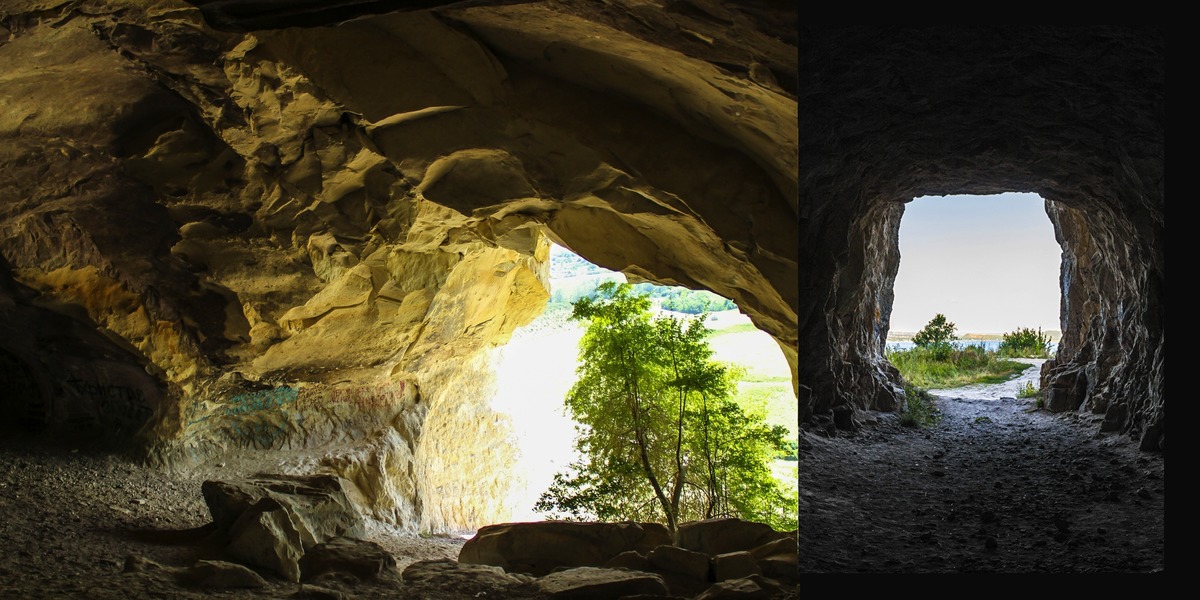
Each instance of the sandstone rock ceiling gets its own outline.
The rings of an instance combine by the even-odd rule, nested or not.
[[[1052,410],[1086,410],[1105,415],[1104,428],[1139,438],[1144,449],[1163,450],[1164,366],[1164,32],[1152,27],[854,27],[800,30],[800,243],[799,372],[801,418],[854,424],[847,414],[865,408],[893,409],[903,401],[895,370],[881,358],[899,254],[896,239],[904,202],[921,195],[1029,191],[1041,194],[1063,250],[1061,326],[1066,334],[1056,358],[1043,370],[1042,381]]]
[[[448,530],[503,520],[509,428],[488,406],[491,379],[486,352],[538,313],[545,301],[547,244],[556,240],[603,266],[662,283],[708,288],[733,299],[796,360],[797,305],[797,126],[794,8],[789,2],[464,2],[433,9],[392,11],[384,2],[208,2],[202,11],[184,2],[30,0],[0,2],[0,382],[9,391],[0,408],[51,434],[82,429],[136,442],[151,462],[180,466],[243,448],[328,448],[317,469],[340,474],[355,484],[356,501],[381,518],[414,530]]]

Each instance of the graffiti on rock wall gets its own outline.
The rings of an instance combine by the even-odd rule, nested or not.
[[[289,434],[303,419],[302,415],[281,416],[276,410],[293,405],[299,396],[298,390],[289,386],[281,386],[274,388],[233,394],[203,415],[197,414],[206,408],[201,402],[189,406],[184,415],[189,426],[214,419],[215,426],[228,438],[253,447],[267,449],[281,446]]]
[[[86,381],[77,377],[66,380],[66,385],[78,394],[96,399],[105,399],[120,400],[125,402],[142,401],[145,395],[139,388],[116,384],[109,384],[92,381]]]
[[[110,380],[100,381],[84,378],[77,375],[65,380],[64,387],[78,397],[89,399],[94,409],[95,419],[107,428],[119,433],[132,432],[140,428],[153,414],[145,393],[141,387],[119,383],[114,383]],[[76,415],[69,420],[79,422],[82,417]],[[102,373],[107,375],[107,370],[101,369]]]
[[[236,415],[259,411],[287,405],[295,402],[298,396],[297,390],[288,386],[282,386],[273,389],[256,391],[232,396],[227,403],[221,410],[224,415]]]
[[[283,446],[293,427],[289,427],[287,421],[280,422],[257,418],[235,420],[224,427],[227,437],[228,437],[260,449],[272,449]],[[297,417],[295,425],[299,425],[302,421],[302,417]]]
[[[6,351],[0,349],[0,405],[0,425],[14,425],[24,429],[34,429],[45,424],[46,416],[46,409],[40,388],[30,368],[20,359]]]
[[[189,406],[185,414],[186,421],[191,425],[207,420],[213,416],[235,417],[284,406],[294,403],[299,395],[297,390],[289,386],[281,386],[275,388],[237,394],[230,397],[226,402],[222,403],[211,413],[197,417],[196,413],[203,407],[199,402]]]
[[[351,409],[351,415],[367,415],[377,410],[397,407],[403,403],[407,387],[404,381],[388,384],[335,387],[306,387],[299,389],[285,386],[236,394],[217,405],[208,407],[207,414],[199,414],[207,409],[203,403],[195,403],[186,410],[185,419],[190,426],[213,419],[210,423],[227,438],[251,446],[264,449],[287,446],[291,433],[302,431],[305,411],[324,412],[328,418],[347,423],[356,419],[342,414],[339,418],[330,413],[331,409],[342,407]]]
[[[391,407],[395,406],[404,400],[406,384],[403,380],[394,383],[363,386],[340,387],[329,389],[307,391],[303,399],[298,403],[298,407],[309,409],[320,409],[326,407],[341,405],[352,406],[361,410],[367,410]]]

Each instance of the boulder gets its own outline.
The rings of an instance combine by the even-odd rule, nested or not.
[[[697,581],[710,581],[710,559],[708,555],[669,545],[663,545],[652,550],[647,557],[649,565],[655,571],[674,575]]]
[[[786,538],[794,537],[794,533],[777,532],[768,525],[734,518],[718,518],[683,523],[676,533],[676,545],[682,548],[699,552],[712,556],[725,553],[751,550],[764,544]]]
[[[753,553],[745,551],[718,554],[712,558],[712,566],[714,579],[718,582],[745,577],[762,573],[758,565],[758,558]]]
[[[201,560],[195,566],[179,571],[176,576],[177,580],[186,585],[207,589],[263,588],[268,584],[259,574],[244,566],[237,564],[223,561]]]
[[[291,476],[272,475],[237,481],[206,481],[201,488],[215,523],[227,542],[227,549],[232,556],[247,564],[267,568],[292,581],[298,581],[301,574],[299,562],[309,548],[341,536],[357,536],[362,534],[363,524],[361,516],[345,494],[342,480],[336,476],[324,475]]]
[[[632,551],[647,553],[659,546],[670,543],[670,533],[661,524],[627,522],[613,523],[546,521],[547,522],[513,523],[485,526],[472,538],[465,543],[458,557],[461,563],[499,566],[509,572],[526,573],[536,576],[546,575],[561,567],[601,566],[623,552]]]
[[[350,594],[336,590],[309,584],[301,584],[300,589],[289,597],[298,600],[348,600],[353,597]]]
[[[552,598],[568,598],[574,600],[607,600],[640,594],[664,596],[668,593],[666,585],[658,575],[635,571],[589,567],[578,567],[555,572],[540,578],[536,583],[537,591]]]
[[[779,555],[790,555],[794,557],[798,554],[798,549],[797,540],[792,537],[784,537],[751,549],[750,552],[753,556],[759,559]]]
[[[264,498],[244,512],[230,528],[228,551],[233,557],[247,564],[267,568],[292,581],[299,581],[300,575],[299,559],[303,556],[305,548],[299,529],[282,505],[270,498]]]
[[[264,498],[270,498],[280,505],[302,525],[306,541],[312,540],[308,546],[341,536],[357,537],[363,534],[363,521],[360,513],[346,495],[344,480],[337,476],[324,474],[306,475],[289,475],[275,474],[240,480],[209,480],[202,484],[202,493],[217,527],[226,531],[252,506]]]
[[[371,541],[343,538],[334,539],[314,546],[306,552],[299,561],[302,579],[306,581],[323,574],[333,572],[352,574],[359,579],[366,581],[382,578],[400,578],[395,558],[382,547]]]
[[[785,590],[784,586],[768,578],[758,575],[716,583],[704,592],[696,596],[694,600],[755,600],[779,597]]]
[[[402,577],[404,584],[419,594],[429,595],[450,592],[472,596],[500,595],[530,582],[530,578],[506,573],[500,567],[476,564],[465,564],[449,559],[415,561],[403,570]]]
[[[640,571],[650,571],[650,565],[646,555],[633,550],[620,553],[601,566],[608,568],[622,568]]]
[[[798,581],[799,577],[799,572],[798,561],[796,555],[775,555],[758,560],[758,566],[764,576],[781,581]]]
[[[175,567],[164,565],[144,557],[129,554],[125,559],[122,572],[128,574],[136,573],[165,583],[173,579],[177,583],[188,587],[213,590],[236,589],[256,589],[266,587],[267,581],[257,573],[244,566],[224,561],[214,560],[201,560],[191,567]]]

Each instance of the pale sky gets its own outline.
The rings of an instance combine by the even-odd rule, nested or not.
[[[891,331],[917,332],[937,313],[942,313],[963,333],[1004,333],[1023,327],[1059,330],[1059,275],[1061,248],[1054,239],[1053,228],[1045,212],[1043,199],[1035,193],[1008,193],[991,196],[926,196],[907,203],[898,234],[901,258],[895,284]]]

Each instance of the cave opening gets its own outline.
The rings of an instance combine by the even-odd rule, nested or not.
[[[1013,192],[991,195],[921,196],[906,204],[899,230],[900,261],[893,287],[893,301],[889,324],[888,341],[893,343],[909,339],[939,313],[956,325],[960,343],[977,343],[994,350],[1003,335],[1024,328],[1040,330],[1057,342],[1061,335],[1060,307],[1061,303],[1060,278],[1062,248],[1056,240],[1053,225],[1046,212],[1046,201],[1034,192]]]
[[[767,423],[786,428],[788,441],[798,439],[797,398],[792,387],[792,371],[776,340],[760,329],[730,300],[707,290],[697,290],[642,281],[599,266],[559,244],[551,244],[549,256],[549,299],[543,312],[531,322],[517,329],[508,343],[496,349],[492,358],[497,381],[491,407],[509,419],[513,428],[512,443],[517,449],[517,462],[511,469],[513,480],[506,501],[514,522],[539,521],[554,518],[533,508],[541,494],[549,488],[556,473],[563,472],[581,457],[574,444],[578,426],[564,407],[564,399],[578,379],[580,341],[587,325],[571,319],[572,303],[583,297],[595,297],[597,286],[606,281],[633,284],[635,293],[649,295],[655,315],[666,314],[685,319],[707,314],[705,325],[712,331],[708,340],[715,360],[742,370],[734,400],[746,410],[762,415]],[[773,477],[786,489],[796,494],[798,477],[795,446],[791,446],[770,463]]]

